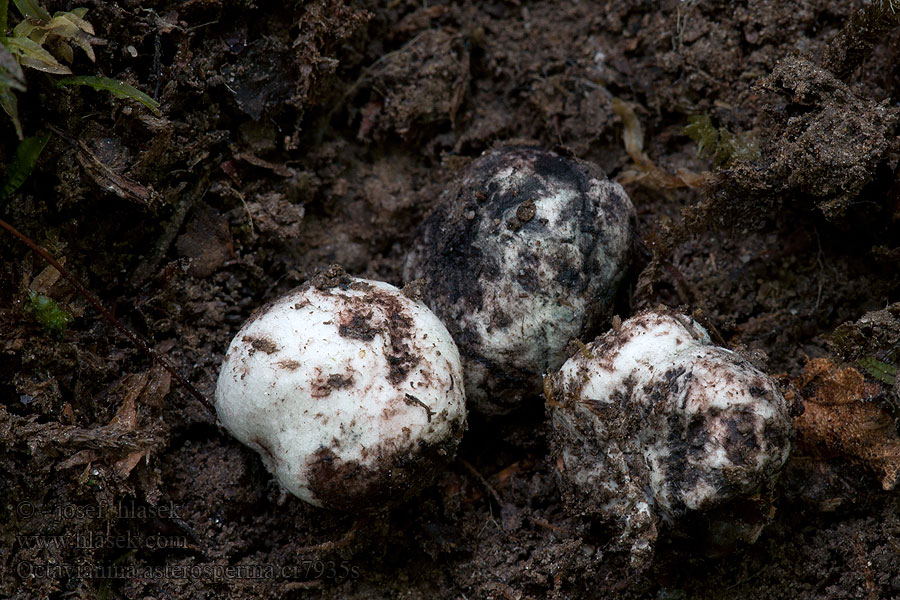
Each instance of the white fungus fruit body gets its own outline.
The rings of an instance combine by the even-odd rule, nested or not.
[[[448,331],[433,313],[386,283],[352,278],[334,268],[310,282],[258,310],[233,339],[223,363],[216,389],[216,410],[221,423],[239,440],[259,453],[266,466],[289,492],[314,505],[343,510],[375,509],[403,501],[433,482],[437,472],[451,460],[465,428],[465,399],[458,351]]]
[[[539,396],[542,374],[557,369],[567,357],[566,347],[572,340],[589,334],[606,320],[627,266],[634,231],[635,211],[623,188],[609,180],[598,166],[532,148],[515,147],[492,150],[470,164],[457,184],[447,192],[419,230],[403,273],[408,280],[423,279],[423,301],[446,322],[461,350],[466,380],[466,392],[470,407],[486,414],[504,414],[520,405],[525,396]]]
[[[573,513],[605,519],[621,530],[621,542],[630,549],[634,566],[645,566],[652,556],[659,520],[668,524],[673,532],[690,534],[711,544],[717,550],[739,541],[753,542],[771,515],[771,489],[789,453],[791,424],[788,406],[772,380],[733,352],[713,345],[705,329],[689,318],[671,311],[642,312],[593,342],[569,360],[546,382],[545,393],[552,426],[551,446],[566,504]]]

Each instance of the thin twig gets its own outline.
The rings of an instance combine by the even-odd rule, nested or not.
[[[497,491],[475,467],[465,459],[460,459],[461,463],[466,469],[481,485],[485,489],[496,504],[501,511],[505,504]]]
[[[215,409],[212,403],[177,372],[174,367],[165,356],[153,349],[139,336],[126,327],[114,317],[112,313],[101,304],[98,298],[94,295],[83,285],[47,251],[1,218],[0,226],[19,239],[57,270],[76,290],[83,297],[111,324],[141,350],[168,371],[175,380],[186,389],[199,401],[215,415]]]

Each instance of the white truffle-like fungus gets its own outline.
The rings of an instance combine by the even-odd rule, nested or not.
[[[487,152],[468,166],[459,181],[446,193],[418,231],[403,274],[408,280],[423,279],[424,302],[444,320],[460,347],[466,380],[466,394],[471,407],[485,414],[504,414],[519,406],[525,396],[539,397],[542,375],[558,368],[567,357],[566,346],[574,339],[592,334],[610,315],[612,305],[627,266],[634,231],[635,211],[622,187],[610,181],[597,165],[529,147],[506,147]]]
[[[706,330],[687,316],[662,310],[640,313],[594,341],[570,359],[545,384],[545,394],[552,427],[551,445],[566,505],[573,513],[604,519],[618,529],[636,567],[646,566],[651,559],[660,523],[675,533],[690,534],[718,550],[740,541],[753,542],[771,517],[773,485],[789,453],[791,424],[788,405],[772,380],[734,352],[713,345]]]
[[[215,396],[218,418],[233,436],[259,453],[266,466],[289,492],[314,505],[343,510],[377,509],[406,500],[433,481],[438,471],[451,460],[465,428],[466,418],[462,373],[458,351],[448,331],[432,312],[387,283],[351,278],[333,267],[305,285],[259,309],[241,329],[229,347],[219,377]]]

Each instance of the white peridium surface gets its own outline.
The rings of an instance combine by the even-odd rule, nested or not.
[[[752,495],[770,483],[786,460],[789,452],[790,417],[786,402],[771,379],[732,351],[712,345],[706,330],[686,316],[665,312],[645,312],[628,320],[568,360],[551,380],[550,412],[564,477],[583,507],[595,503],[589,511],[621,521],[626,531],[637,514],[648,506],[654,514],[672,520],[690,511],[710,509],[743,495]],[[635,547],[648,541],[633,539]]]
[[[228,349],[216,387],[216,410],[223,425],[240,441],[259,452],[267,467],[290,492],[313,505],[323,504],[310,486],[310,465],[316,452],[327,449],[336,459],[374,468],[379,460],[389,460],[424,445],[449,445],[453,450],[465,425],[465,402],[459,353],[448,331],[430,310],[401,294],[397,288],[382,282],[354,279],[351,285],[321,290],[311,286],[299,288],[260,310],[241,328]],[[391,369],[387,354],[408,353],[406,372]]]

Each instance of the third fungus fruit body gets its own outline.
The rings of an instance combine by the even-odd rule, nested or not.
[[[635,211],[625,191],[593,164],[528,147],[508,147],[490,151],[471,163],[458,181],[444,196],[419,230],[406,265],[406,280],[423,279],[423,300],[446,323],[461,349],[469,405],[485,414],[503,414],[519,406],[524,397],[539,395],[542,375],[558,368],[566,358],[566,347],[572,340],[591,333],[608,318],[627,266],[635,227]]]
[[[636,567],[646,566],[653,555],[659,525],[665,523],[670,531],[697,537],[715,549],[755,540],[771,516],[773,486],[790,450],[791,421],[787,403],[772,380],[734,352],[713,345],[706,331],[689,317],[666,311],[640,313],[593,342],[567,361],[544,387],[552,428],[551,447],[567,507],[574,513],[611,522]]]
[[[432,312],[387,283],[349,277],[334,267],[307,284],[259,309],[237,334],[227,352],[216,387],[216,411],[223,425],[240,441],[257,451],[265,464],[289,492],[314,505],[349,511],[378,510],[409,498],[433,481],[438,471],[452,460],[466,424],[465,400],[458,351],[448,331]]]

